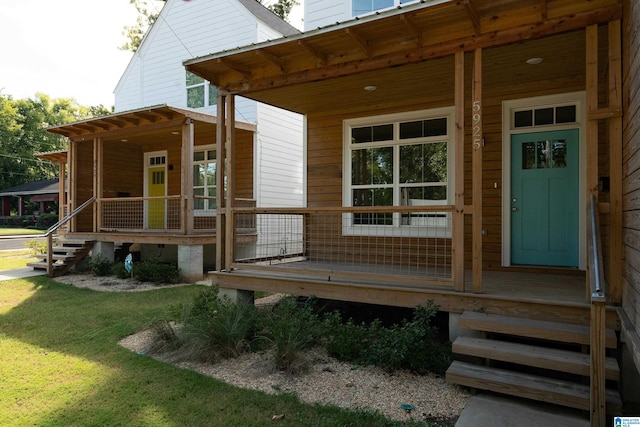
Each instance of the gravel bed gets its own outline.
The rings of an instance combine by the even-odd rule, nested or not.
[[[471,396],[467,391],[457,386],[446,383],[443,377],[432,375],[417,375],[405,371],[387,372],[375,367],[354,365],[339,361],[327,355],[323,348],[315,348],[304,354],[309,367],[304,373],[292,375],[275,370],[268,353],[252,353],[212,364],[191,362],[174,362],[160,355],[152,355],[156,359],[218,379],[239,387],[257,390],[272,394],[285,393],[295,394],[301,401],[312,403],[331,404],[346,408],[378,411],[394,421],[428,421],[441,426],[453,426]],[[141,291],[157,289],[159,285],[145,284],[128,279],[122,280],[111,277],[97,277],[85,274],[72,274],[58,277],[57,281],[80,287],[103,291]],[[146,354],[152,343],[154,334],[150,331],[142,331],[120,340],[119,345],[139,354]],[[259,304],[273,304],[278,295],[255,301]],[[409,412],[400,407],[404,404],[412,405],[413,409]]]

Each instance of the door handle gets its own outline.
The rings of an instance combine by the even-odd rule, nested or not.
[[[519,209],[517,207],[512,207],[512,212],[515,212]]]

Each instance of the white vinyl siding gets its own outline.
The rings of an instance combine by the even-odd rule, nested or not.
[[[305,0],[304,19],[304,25],[305,31],[313,30],[319,27],[330,25],[350,19],[351,4],[351,0]]]

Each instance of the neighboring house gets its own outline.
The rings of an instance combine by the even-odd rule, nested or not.
[[[59,201],[60,188],[58,179],[51,179],[53,180],[36,181],[5,189],[0,190],[0,204],[1,208],[0,216],[11,216],[10,201],[11,198],[18,198],[18,208],[17,215],[20,216],[24,215],[26,202],[38,203],[37,212],[42,213],[48,212],[52,210],[50,204]]]
[[[306,33],[223,51],[185,61],[186,69],[217,86],[226,104],[241,96],[305,115],[305,155],[306,209],[250,209],[228,206],[221,217],[253,214],[274,224],[273,234],[291,228],[304,243],[299,251],[286,251],[276,256],[247,258],[233,234],[218,237],[220,262],[210,276],[219,286],[249,291],[279,292],[377,304],[413,307],[433,299],[450,317],[452,336],[457,327],[556,340],[579,351],[604,329],[597,319],[603,319],[608,329],[606,344],[622,363],[622,382],[614,359],[607,359],[607,384],[615,389],[607,397],[607,410],[614,415],[622,415],[618,390],[626,403],[640,401],[638,369],[640,365],[640,235],[640,145],[638,91],[640,4],[631,0],[541,0],[388,2],[388,8],[353,19],[355,5],[378,2],[309,0],[305,4]],[[455,340],[453,352],[556,371],[543,380],[455,361],[448,374],[449,381],[590,410],[594,417],[603,417],[605,374],[597,370],[604,365],[605,338],[596,338],[592,350],[594,360],[563,364],[548,358],[555,350]],[[557,321],[571,330],[585,324],[586,341],[554,329]],[[592,228],[603,236],[601,245],[593,244],[588,231],[597,219],[603,224]],[[593,400],[589,401],[589,379],[564,383],[554,380],[590,375]],[[606,285],[597,283],[597,271],[605,271]],[[601,246],[604,263],[597,262],[597,248]],[[606,310],[599,293],[605,287]]]
[[[142,258],[158,257],[166,261],[177,261],[184,278],[195,281],[201,279],[206,271],[215,267],[217,185],[216,170],[222,171],[224,162],[216,142],[218,89],[201,78],[186,71],[182,64],[184,60],[215,51],[287,36],[298,35],[299,31],[254,0],[201,0],[197,1],[167,0],[156,21],[146,34],[115,89],[115,114],[56,127],[49,131],[69,137],[69,213],[93,197],[96,201],[69,224],[69,236],[98,242],[92,251],[113,260],[114,247],[136,243],[141,245]],[[233,166],[245,179],[234,189],[235,195],[251,206],[303,206],[302,178],[303,123],[301,115],[239,97],[232,112],[243,132],[228,132],[237,142]],[[249,218],[243,229],[245,233],[269,224],[255,223]],[[255,245],[247,238],[246,256],[256,256]],[[169,130],[172,136],[163,135]]]

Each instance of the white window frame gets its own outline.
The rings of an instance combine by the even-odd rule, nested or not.
[[[445,141],[447,145],[447,180],[444,184],[447,188],[447,200],[426,202],[424,206],[453,205],[455,193],[455,131],[455,110],[453,106],[433,109],[349,119],[343,121],[343,207],[353,207],[351,176],[352,172],[351,151],[357,149],[394,146],[393,195],[393,206],[401,206],[401,188],[399,166],[399,151],[401,146],[425,142],[440,142]],[[434,237],[451,238],[451,215],[447,213],[442,217],[431,217],[422,220],[420,225],[402,224],[402,218],[400,213],[393,213],[392,225],[353,225],[353,214],[343,214],[343,235],[386,235],[408,237]],[[399,124],[403,122],[434,119],[447,117],[447,135],[400,140],[399,135]],[[379,142],[351,144],[351,129],[355,127],[380,125],[383,124],[394,124],[393,142]],[[439,212],[429,212],[435,214]]]
[[[186,84],[188,74],[185,74],[185,106],[196,109],[209,107],[217,105],[217,98],[212,100],[210,98],[210,88],[216,86],[211,85],[209,81],[205,79],[201,82],[191,85]],[[187,104],[189,104],[189,97],[188,95],[189,89],[200,87],[201,85],[204,89],[204,105],[199,107],[191,107]],[[188,70],[184,73],[190,73]]]
[[[203,164],[212,163],[209,159],[206,158],[206,153],[212,150],[216,150],[216,158],[218,153],[217,152],[215,143],[210,145],[195,146],[193,151],[194,155],[198,152],[205,152],[205,160],[201,161],[196,161],[192,159],[191,166],[192,167],[198,164]],[[194,217],[207,217],[216,216],[217,212],[217,208],[213,209],[205,208],[207,209],[194,209]],[[205,177],[204,194],[208,193],[207,189],[212,188],[206,184],[207,180],[206,174]],[[195,195],[195,191],[196,187],[192,181],[191,185]],[[216,190],[216,195],[217,193],[218,185],[217,181],[215,186]],[[218,160],[214,160],[213,162],[214,163]],[[198,186],[199,189],[203,186]],[[194,206],[195,204],[195,199],[194,200]]]

